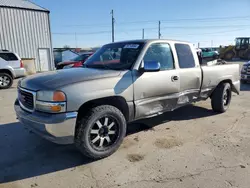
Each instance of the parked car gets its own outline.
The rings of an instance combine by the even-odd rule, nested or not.
[[[56,66],[56,68],[57,70],[66,68],[77,67],[82,67],[87,58],[88,58],[95,52],[85,52],[71,60],[63,62],[58,63]]]
[[[219,52],[214,48],[201,48],[202,52],[202,57],[205,58],[213,58],[218,59],[219,57]]]
[[[53,142],[63,144],[74,143],[83,154],[93,159],[97,159],[109,156],[117,150],[126,134],[127,122],[131,122],[139,119],[148,118],[170,111],[194,102],[211,98],[212,109],[219,113],[225,112],[229,107],[232,96],[232,91],[239,94],[240,83],[239,78],[239,64],[231,64],[208,66],[200,66],[196,51],[191,43],[167,40],[134,40],[112,43],[105,45],[88,59],[85,63],[85,68],[72,69],[35,75],[21,80],[18,85],[18,98],[15,103],[15,110],[19,121],[32,129],[37,133]],[[114,63],[114,58],[119,57]],[[111,56],[106,56],[107,52]],[[102,59],[104,54],[106,58]]]
[[[26,75],[26,72],[20,57],[15,53],[7,51],[8,50],[0,50],[0,89],[6,89],[12,86],[13,82],[13,79],[20,77],[22,77]]]
[[[241,70],[241,81],[242,83],[246,83],[250,81],[250,61],[249,61],[245,63],[244,63]]]

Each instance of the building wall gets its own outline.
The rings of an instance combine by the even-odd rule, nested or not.
[[[0,7],[0,49],[6,49],[10,51],[16,52],[22,58],[35,58],[36,68],[39,72],[40,69],[39,64],[39,57],[38,48],[49,48],[50,63],[49,68],[53,69],[54,65],[53,60],[53,53],[52,49],[50,28],[49,17],[49,13],[47,12],[31,10],[20,9],[14,8]]]

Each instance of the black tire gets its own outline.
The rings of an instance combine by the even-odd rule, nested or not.
[[[88,114],[81,118],[79,126],[76,132],[75,139],[75,143],[76,147],[80,150],[82,154],[92,159],[99,159],[104,158],[112,154],[118,149],[122,142],[126,134],[126,121],[124,116],[120,110],[113,106],[107,105],[102,105],[91,109]],[[100,130],[106,127],[108,128],[108,133],[109,141],[114,143],[110,144],[107,139],[105,135],[101,135]],[[112,131],[118,133],[115,135],[109,135],[109,131],[110,133],[113,128],[109,128],[112,123],[115,122],[115,123],[112,127],[116,128],[116,131]],[[106,142],[107,147],[100,147],[101,143],[101,139],[103,139],[102,146]],[[103,127],[101,129],[100,127],[97,121],[102,122]],[[111,121],[105,124],[107,118],[113,119]],[[95,130],[92,128],[98,125],[97,130]],[[92,131],[99,131],[98,133],[92,133]],[[99,147],[94,144],[99,143]],[[94,142],[97,138],[98,137],[100,139]],[[95,134],[98,136],[91,137]],[[105,122],[101,120],[104,118]],[[110,124],[108,123],[113,122]]]
[[[221,113],[225,112],[229,107],[231,100],[232,94],[231,89],[231,85],[228,83],[222,83],[217,86],[217,87],[214,91],[212,95],[211,102],[212,107],[213,111]],[[225,95],[227,95],[226,99],[225,96]]]
[[[0,89],[7,89],[11,87],[13,83],[13,79],[12,76],[7,73],[0,73]],[[8,82],[8,83],[6,82],[7,80]]]
[[[219,55],[213,55],[213,59],[219,59]]]
[[[246,60],[250,60],[250,50],[247,51],[245,57],[246,55]]]
[[[226,60],[231,60],[235,57],[235,53],[233,51],[229,51],[225,53],[224,58]]]

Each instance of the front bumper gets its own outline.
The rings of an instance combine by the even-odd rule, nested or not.
[[[26,111],[21,108],[18,100],[16,100],[14,106],[18,120],[37,134],[52,142],[59,144],[72,144],[74,141],[75,126],[77,117],[77,112],[64,113],[60,114],[49,114],[40,112],[36,112],[36,111],[32,113]]]
[[[250,75],[245,74],[241,74],[241,80],[248,81],[250,81]]]
[[[26,76],[26,72],[25,68],[14,68],[15,78],[23,77]]]

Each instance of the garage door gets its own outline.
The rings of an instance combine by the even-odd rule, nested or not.
[[[39,49],[39,65],[40,71],[49,71],[50,63],[50,58],[49,49]]]

